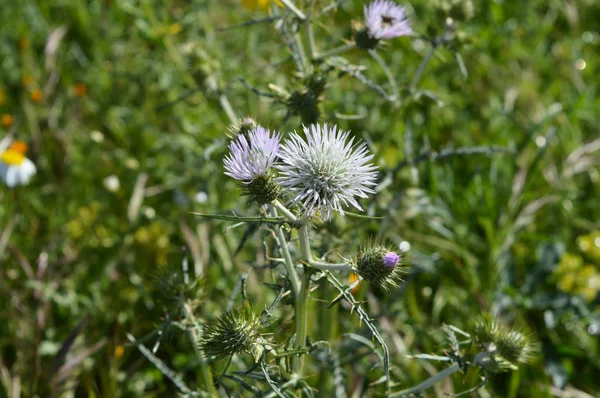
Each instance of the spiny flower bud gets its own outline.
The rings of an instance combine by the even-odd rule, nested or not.
[[[373,245],[359,252],[354,264],[356,271],[362,278],[386,290],[396,287],[401,280],[401,276],[404,270],[403,266],[404,262],[403,254],[399,254],[392,250],[382,245]]]
[[[251,200],[261,205],[271,203],[279,196],[280,190],[280,186],[276,184],[273,177],[274,175],[273,171],[269,171],[264,175],[256,178],[250,182],[243,185],[245,191],[244,195],[248,196]]]
[[[361,23],[355,23],[353,27],[354,33],[354,39],[356,46],[364,50],[370,50],[375,48],[379,45],[380,40],[374,37],[372,37],[366,27]]]
[[[238,137],[236,136],[241,135],[248,139],[249,139],[249,132],[258,126],[256,122],[250,117],[239,118],[235,123],[231,124],[228,129],[231,137]]]
[[[302,86],[290,94],[284,101],[287,107],[289,115],[299,116],[303,124],[310,124],[317,123],[321,114],[320,105],[321,100],[326,87],[326,80],[323,74],[317,72],[302,81]]]
[[[476,343],[483,347],[484,345],[492,343],[498,338],[499,332],[499,328],[497,320],[495,317],[492,317],[487,314],[481,314],[477,319],[475,327],[473,331],[475,338]]]
[[[200,342],[200,348],[204,351],[207,356],[212,356],[218,358],[223,358],[236,354],[245,353],[253,355],[255,362],[259,360],[263,352],[263,340],[260,333],[261,325],[260,317],[254,313],[253,309],[248,305],[236,307],[230,311],[222,313],[214,324],[206,326],[203,337]]]
[[[532,339],[531,335],[518,328],[511,328],[504,324],[500,323],[498,319],[487,315],[481,315],[478,319],[473,332],[477,344],[490,355],[490,360],[483,363],[487,370],[495,372],[501,372],[516,368],[517,364],[530,362],[533,358],[537,349],[537,345]]]

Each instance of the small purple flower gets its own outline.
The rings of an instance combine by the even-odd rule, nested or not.
[[[249,183],[257,178],[265,175],[274,163],[278,153],[281,134],[274,132],[272,136],[270,131],[260,126],[256,126],[245,137],[242,133],[233,141],[229,144],[230,154],[224,159],[225,174],[232,177],[237,180]]]
[[[394,252],[387,252],[383,257],[384,265],[389,268],[391,268],[395,267],[398,263],[400,256]]]
[[[364,7],[364,13],[368,32],[370,36],[376,39],[390,39],[396,37],[408,35],[412,35],[413,31],[405,12],[404,7],[399,6],[393,2],[388,0],[374,0],[369,5]]]

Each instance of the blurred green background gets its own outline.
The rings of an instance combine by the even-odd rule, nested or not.
[[[233,223],[202,220],[189,212],[232,212],[254,216],[259,209],[247,205],[234,181],[223,175],[222,159],[227,149],[230,117],[250,116],[263,125],[285,133],[301,128],[302,120],[277,99],[255,93],[240,78],[265,94],[273,84],[291,92],[304,88],[275,20],[235,27],[242,23],[284,13],[275,5],[273,11],[249,10],[236,1],[114,0],[5,1],[0,8],[0,139],[8,134],[27,143],[38,172],[29,185],[15,189],[0,186],[0,396],[171,397],[178,392],[174,385],[128,341],[127,333],[141,339],[171,317],[164,270],[180,269],[184,257],[201,279],[193,294],[197,319],[210,321],[223,311],[242,274],[252,269],[247,284],[249,298],[260,311],[275,297],[261,282],[275,282],[278,272],[266,270],[260,232],[229,228]],[[480,312],[493,311],[525,322],[540,341],[541,353],[533,364],[493,377],[486,388],[473,396],[528,397],[600,397],[600,154],[599,113],[600,2],[545,0],[516,1],[414,0],[406,6],[417,35],[393,40],[380,51],[402,90],[402,105],[394,106],[357,79],[336,69],[323,74],[326,86],[319,105],[319,120],[340,126],[368,142],[381,169],[381,190],[363,205],[378,221],[339,217],[315,231],[315,253],[333,249],[349,257],[374,235],[411,243],[411,270],[399,291],[383,293],[363,284],[358,294],[391,348],[393,380],[405,388],[420,382],[444,366],[405,357],[410,354],[443,352],[443,323],[469,330]],[[341,338],[348,332],[368,335],[363,324],[343,306],[325,309],[336,292],[324,285],[313,293],[310,336],[331,341],[341,358],[359,349]],[[159,337],[154,335],[145,342],[170,367],[180,373],[190,388],[205,389],[195,353],[182,330],[172,327]],[[315,14],[316,47],[323,52],[351,38],[351,21],[362,21],[362,1],[343,1],[324,15]],[[375,356],[368,352],[343,366],[347,391],[355,396],[381,396],[384,390],[368,386],[382,375]],[[363,75],[387,89],[386,74],[365,52],[355,50],[343,55],[353,64],[366,66]],[[448,18],[454,19],[455,33],[435,50],[416,89],[408,88],[431,44],[443,31]],[[431,397],[477,385],[477,374],[468,373],[430,390]],[[281,305],[273,330],[292,335],[291,306]],[[503,147],[513,152],[438,155],[446,148]],[[325,371],[309,381],[322,387],[316,396],[334,396]],[[301,9],[323,10],[332,1],[296,2]],[[331,316],[338,320],[333,328],[321,328]],[[252,361],[246,358],[233,366],[242,369]],[[225,364],[217,361],[212,370],[221,371]]]

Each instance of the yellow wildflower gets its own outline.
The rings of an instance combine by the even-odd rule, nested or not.
[[[281,5],[280,1],[278,0],[241,0],[242,5],[246,8],[251,11],[257,11],[255,10],[259,9],[262,11],[266,11],[272,3],[277,3],[275,4]]]

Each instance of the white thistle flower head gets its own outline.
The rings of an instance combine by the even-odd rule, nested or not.
[[[309,216],[320,210],[323,221],[330,220],[333,211],[337,211],[344,216],[343,208],[350,205],[361,211],[362,210],[355,197],[366,198],[367,194],[375,192],[369,187],[375,185],[377,167],[369,162],[373,157],[364,142],[354,144],[354,138],[349,138],[349,132],[344,132],[333,126],[313,124],[309,127],[303,126],[306,141],[294,132],[283,144],[279,154],[282,163],[276,165],[281,174],[275,181],[285,190],[292,195],[291,204],[301,203],[305,213]]]
[[[274,163],[278,153],[281,134],[273,132],[273,134],[268,130],[260,126],[256,126],[249,131],[247,135],[241,134],[229,144],[230,154],[224,159],[224,165],[226,170],[225,174],[245,183],[249,183],[257,178],[265,176]]]

